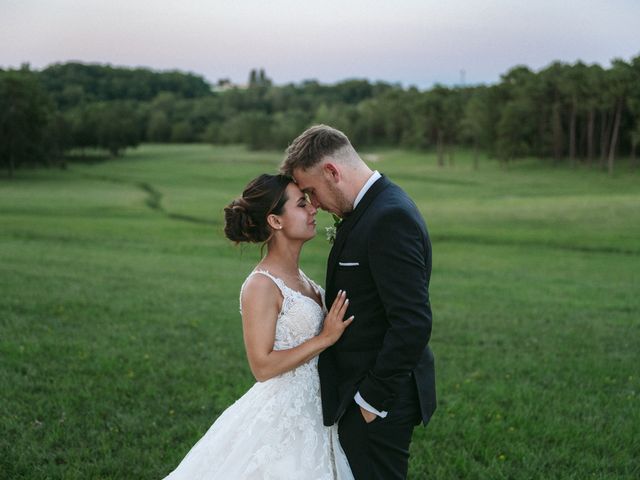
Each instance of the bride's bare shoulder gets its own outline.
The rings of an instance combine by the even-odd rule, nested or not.
[[[266,275],[255,272],[246,280],[242,289],[241,300],[243,309],[253,306],[260,308],[264,308],[272,305],[278,307],[280,303],[281,299],[280,291],[273,279]]]

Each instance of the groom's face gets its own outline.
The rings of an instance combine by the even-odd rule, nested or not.
[[[348,210],[344,196],[340,190],[331,181],[324,173],[322,165],[317,165],[307,170],[295,169],[293,175],[297,185],[304,193],[308,195],[313,206],[334,214],[341,216]]]

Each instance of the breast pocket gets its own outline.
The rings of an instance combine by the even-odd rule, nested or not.
[[[343,262],[338,262],[338,266],[341,267],[347,267],[345,268],[354,267],[359,267],[360,265],[360,263],[356,261],[345,261]]]
[[[358,258],[354,258],[344,257],[338,260],[337,269],[341,271],[348,272],[357,272],[362,271],[367,268],[367,264],[365,260]]]
[[[347,257],[339,260],[337,265],[335,278],[337,288],[342,289],[347,291],[347,294],[358,292],[366,286],[369,275],[368,270],[368,265],[360,259],[349,258]]]

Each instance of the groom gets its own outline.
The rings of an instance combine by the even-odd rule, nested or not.
[[[436,407],[434,357],[428,345],[431,332],[432,318],[428,290],[431,271],[431,247],[425,223],[416,206],[403,190],[363,162],[343,132],[324,125],[318,125],[305,130],[289,147],[280,171],[292,176],[314,205],[342,218],[328,261],[326,283],[326,304],[331,306],[339,290],[345,290],[351,304],[345,317],[355,315],[355,320],[337,343],[319,356],[319,366],[324,422],[327,426],[337,423],[341,443],[357,480],[381,479],[406,479],[408,465],[409,449],[413,428],[422,421],[426,426]]]

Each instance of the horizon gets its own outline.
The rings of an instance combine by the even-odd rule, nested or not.
[[[491,82],[467,83],[463,81],[446,84],[439,81],[427,86],[405,85],[400,82],[383,79],[374,79],[363,77],[349,77],[325,82],[315,78],[307,78],[294,81],[275,82],[265,68],[265,74],[275,87],[281,87],[292,84],[297,86],[307,82],[316,82],[321,85],[331,86],[337,84],[350,81],[367,81],[372,84],[379,83],[385,83],[391,85],[399,85],[402,89],[417,88],[421,90],[427,90],[439,85],[451,88],[460,87],[468,87],[491,86],[499,83],[502,76],[515,67],[525,67],[536,73],[558,62],[563,64],[572,65],[582,63],[588,66],[598,65],[606,69],[610,67],[613,60],[620,59],[628,62],[634,58],[640,57],[640,51],[628,58],[614,57],[604,65],[599,62],[586,62],[580,59],[570,62],[562,61],[557,59],[549,61],[547,64],[535,69],[523,63],[516,63],[500,74],[496,80]],[[15,66],[0,65],[0,70],[17,70],[26,66],[32,71],[41,71],[56,65],[78,64],[134,70],[139,69],[148,70],[154,73],[160,73],[177,72],[183,74],[191,74],[202,78],[213,88],[220,81],[229,80],[234,87],[247,87],[251,70],[259,70],[264,67],[254,67],[247,72],[245,81],[236,82],[228,77],[222,76],[216,79],[207,78],[202,72],[185,70],[178,68],[156,68],[145,65],[122,65],[111,62],[86,61],[74,59],[64,61],[55,61],[42,67],[35,67],[29,62],[25,62],[21,65]]]

